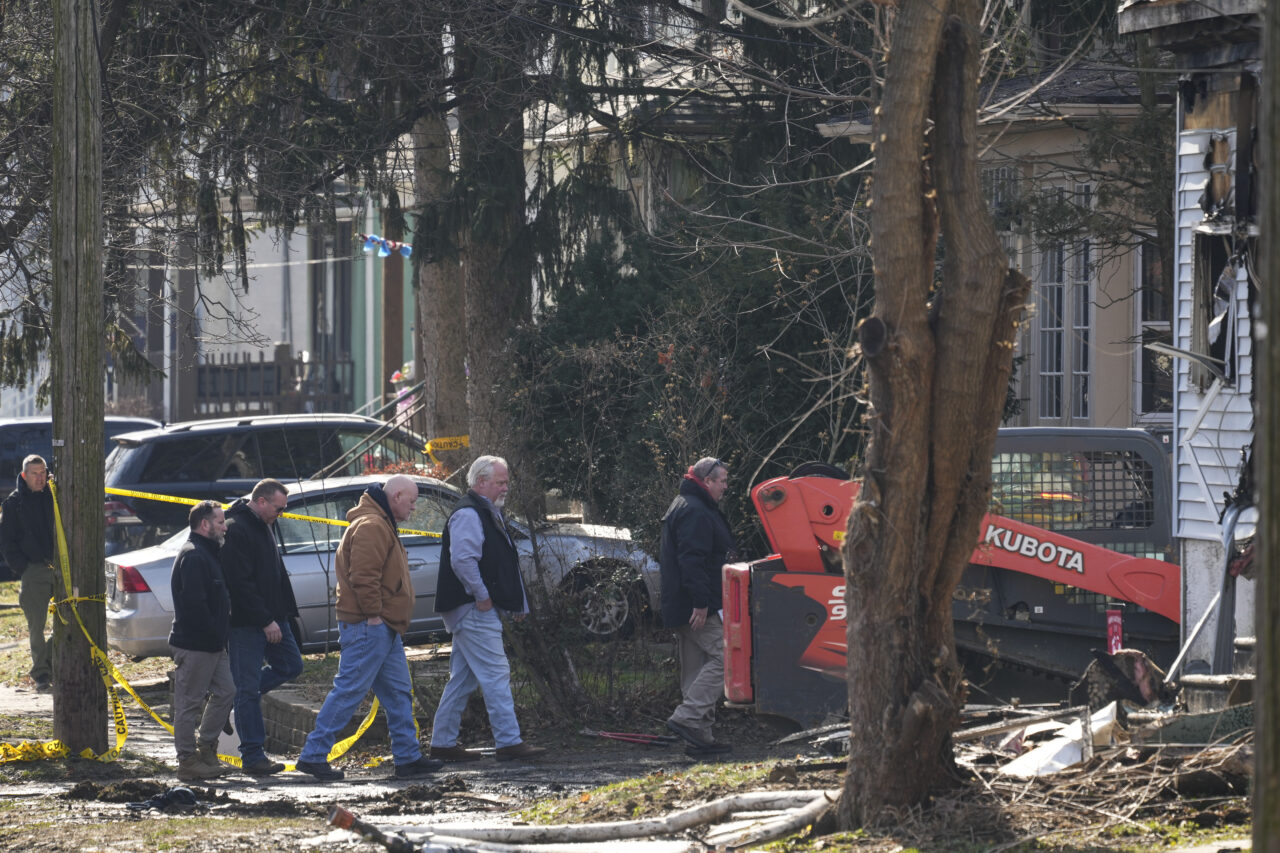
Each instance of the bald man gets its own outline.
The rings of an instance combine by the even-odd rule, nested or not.
[[[394,779],[422,777],[438,770],[443,762],[424,757],[419,746],[412,705],[412,686],[402,640],[410,624],[415,598],[405,549],[398,536],[398,524],[411,518],[418,498],[417,483],[404,475],[394,475],[383,484],[370,486],[346,516],[350,523],[338,547],[335,562],[338,589],[336,606],[341,648],[339,670],[296,764],[297,770],[312,775],[317,781],[338,781],[345,775],[328,763],[328,755],[340,733],[370,689],[385,708],[395,766]]]

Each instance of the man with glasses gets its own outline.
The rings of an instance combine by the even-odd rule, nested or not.
[[[715,707],[723,692],[723,639],[721,567],[732,558],[734,542],[730,528],[718,505],[728,487],[728,469],[720,459],[706,456],[689,468],[674,500],[662,519],[660,557],[663,624],[676,630],[680,667],[682,701],[666,722],[667,728],[689,742],[688,754],[699,756],[729,752],[730,745],[716,741],[712,734]]]
[[[284,765],[269,759],[264,751],[265,731],[260,696],[300,675],[304,664],[290,625],[291,618],[299,615],[294,595],[277,543],[274,524],[287,506],[286,486],[274,479],[259,480],[248,498],[240,498],[226,511],[227,531],[219,556],[231,599],[229,657],[236,690],[234,717],[244,771],[261,777],[283,771]]]

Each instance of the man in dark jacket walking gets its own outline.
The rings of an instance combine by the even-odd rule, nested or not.
[[[177,555],[170,579],[175,614],[168,643],[175,663],[173,710],[174,741],[179,763],[177,775],[180,781],[191,782],[221,776],[226,770],[217,757],[216,744],[236,696],[227,651],[231,605],[218,555],[227,530],[223,508],[216,502],[205,500],[193,506],[189,514],[190,536]]]
[[[680,665],[682,701],[667,721],[667,728],[688,741],[691,753],[710,754],[730,751],[728,745],[715,741],[712,731],[716,703],[723,694],[723,625],[721,613],[721,570],[735,548],[731,531],[717,505],[727,489],[728,473],[725,464],[715,457],[703,457],[688,470],[678,494],[663,516],[660,555],[663,624],[676,630]]]
[[[43,458],[35,454],[25,457],[14,491],[4,500],[0,513],[0,550],[12,572],[21,577],[20,604],[27,622],[32,663],[29,675],[39,692],[49,692],[52,684],[52,643],[45,639],[49,603],[59,589],[58,574],[54,567],[56,548],[52,494],[46,487],[48,480],[47,464]]]
[[[285,769],[283,764],[269,760],[264,750],[265,728],[261,710],[261,695],[299,676],[304,665],[289,620],[298,614],[295,598],[277,543],[273,525],[288,503],[285,485],[274,479],[263,479],[256,484],[249,498],[238,499],[226,512],[227,532],[219,557],[231,599],[229,657],[236,688],[234,715],[244,770],[256,776],[271,775]]]

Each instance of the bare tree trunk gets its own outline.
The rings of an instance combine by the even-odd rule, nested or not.
[[[1270,285],[1259,289],[1259,322],[1252,325],[1255,331],[1253,368],[1258,391],[1255,425],[1259,547],[1255,607],[1257,625],[1256,760],[1253,794],[1253,849],[1270,853],[1280,852],[1280,677],[1280,571],[1277,567],[1277,542],[1280,535],[1280,479],[1276,475],[1280,461],[1280,324],[1280,297],[1274,284],[1280,280],[1280,167],[1275,158],[1280,139],[1280,111],[1276,100],[1280,95],[1280,18],[1271,6],[1263,16],[1263,52],[1261,134],[1261,179],[1259,185],[1261,224],[1262,281]]]
[[[473,453],[515,454],[515,439],[498,390],[506,371],[507,347],[516,324],[530,317],[531,279],[524,238],[526,181],[523,148],[523,77],[513,61],[490,53],[482,55],[460,43],[457,53],[457,68],[463,81],[459,107],[460,179],[465,183],[467,220],[461,236],[466,305],[469,430]]]
[[[56,0],[54,7],[55,51],[53,246],[54,284],[53,312],[57,345],[53,347],[54,441],[59,510],[69,552],[71,588],[64,593],[75,600],[58,608],[67,625],[55,621],[54,685],[55,695],[54,734],[75,754],[87,748],[100,753],[106,748],[106,689],[91,657],[88,643],[72,611],[76,609],[95,645],[105,648],[103,514],[103,481],[102,448],[104,347],[102,237],[102,161],[100,111],[101,86],[92,5],[82,0]]]
[[[872,227],[876,282],[876,309],[860,328],[860,342],[867,361],[870,435],[861,492],[850,516],[846,549],[851,747],[846,780],[836,817],[846,828],[870,823],[887,809],[915,805],[947,782],[953,766],[950,741],[964,699],[952,628],[952,594],[976,539],[989,492],[990,460],[1011,363],[1015,327],[1030,283],[1009,269],[982,196],[977,169],[976,87],[981,5],[975,0],[903,0],[898,6],[881,103],[872,199]],[[934,274],[939,228],[946,240],[941,284],[935,287]],[[928,119],[934,122],[926,150]]]
[[[461,270],[455,257],[434,247],[435,235],[423,232],[439,230],[438,219],[424,213],[441,207],[450,191],[450,137],[447,121],[443,115],[433,114],[419,119],[414,127],[416,207],[421,211],[415,244],[417,364],[414,377],[423,382],[422,395],[425,422],[422,428],[428,438],[459,435],[468,432],[468,420],[465,362],[466,356],[465,296]],[[468,458],[464,451],[451,451],[439,458],[455,466]]]

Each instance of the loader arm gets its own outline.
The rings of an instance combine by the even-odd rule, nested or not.
[[[1033,525],[989,513],[982,519],[979,542],[971,555],[970,563],[1011,570],[1135,604],[1178,623],[1180,619],[1180,566],[1160,560],[1130,556]],[[839,555],[850,510],[859,490],[857,481],[812,476],[795,478],[779,477],[760,484],[751,493],[768,538],[785,571],[814,573],[840,571]]]

